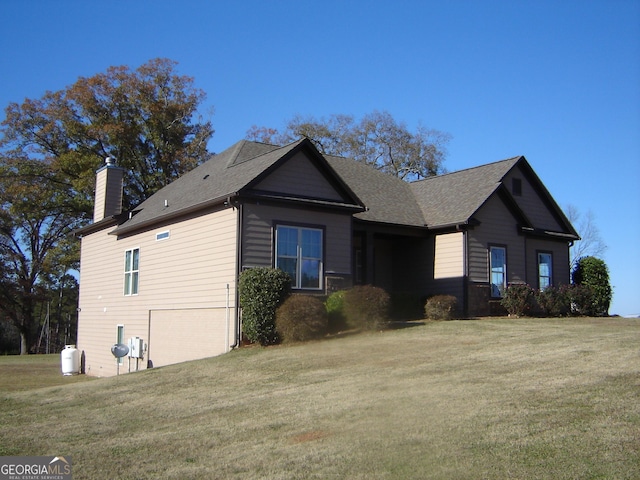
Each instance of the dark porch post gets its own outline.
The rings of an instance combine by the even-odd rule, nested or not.
[[[374,237],[374,233],[367,230],[365,238],[365,275],[364,282],[365,284],[374,285],[375,277],[375,260]]]

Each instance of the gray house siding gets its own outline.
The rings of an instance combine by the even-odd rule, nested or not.
[[[493,195],[479,210],[474,217],[481,224],[467,231],[468,239],[468,280],[466,298],[466,313],[471,316],[497,314],[501,313],[499,302],[492,299],[490,284],[490,274],[489,255],[491,246],[505,247],[506,253],[506,277],[507,283],[522,283],[526,281],[526,244],[525,237],[518,232],[516,219],[497,195]]]
[[[345,200],[335,189],[324,175],[315,167],[310,159],[304,154],[300,152],[295,155],[266,178],[253,187],[255,189],[278,193],[285,193],[303,198],[311,198],[337,201],[341,202]]]
[[[564,230],[552,212],[545,203],[539,191],[531,182],[521,167],[517,167],[508,173],[504,180],[504,184],[511,193],[518,206],[524,211],[531,222],[538,228],[560,232]],[[514,179],[520,180],[521,190],[520,194],[514,193],[513,188],[513,183]]]
[[[279,206],[250,203],[245,203],[243,207],[242,222],[241,260],[242,268],[248,268],[260,266],[267,267],[274,266],[274,228],[277,223],[322,228],[324,232],[324,259],[323,270],[326,277],[335,277],[351,284],[352,256],[351,215],[345,214]]]
[[[538,253],[552,253],[552,285],[557,286],[570,283],[570,277],[569,254],[566,242],[534,238],[527,238],[527,283],[536,289],[540,287],[538,275]]]
[[[469,230],[468,234],[469,238],[469,280],[473,282],[489,282],[489,249],[492,245],[505,247],[507,256],[507,281],[511,283],[526,282],[525,259],[525,237],[518,233],[516,220],[501,200],[495,194],[485,204],[474,217],[480,221],[480,225]]]

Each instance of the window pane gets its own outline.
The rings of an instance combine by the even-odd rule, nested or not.
[[[506,250],[501,247],[491,247],[490,252],[490,272],[491,294],[494,297],[501,297],[503,296],[506,279]]]
[[[132,266],[132,270],[138,270],[139,268],[139,249],[134,249],[133,252]]]
[[[127,272],[131,270],[131,258],[132,252],[133,251],[129,250],[125,252],[125,266],[124,271]]]
[[[301,288],[320,288],[320,261],[316,260],[302,260],[302,269]]]
[[[131,286],[130,288],[131,282],[131,273],[125,273],[124,290],[124,294],[126,295],[130,295],[131,293]]]
[[[132,275],[132,279],[131,294],[134,295],[138,294],[138,272],[134,272]]]
[[[538,253],[539,285],[540,291],[547,288],[551,285],[552,275],[552,255],[548,253]]]
[[[296,256],[297,254],[298,233],[297,229],[279,226],[277,229],[277,250],[278,256]]]
[[[316,230],[302,230],[302,256],[307,258],[311,258],[320,259],[322,255],[322,236],[320,231]]]
[[[540,277],[539,281],[540,283],[540,290],[544,290],[550,286],[550,278],[546,277]]]
[[[504,249],[500,248],[491,248],[491,265],[492,271],[497,272],[502,272],[504,264]]]
[[[278,261],[277,268],[278,268],[289,274],[292,280],[292,285],[295,287],[297,284],[297,277],[296,273],[297,269],[297,258],[279,258]]]

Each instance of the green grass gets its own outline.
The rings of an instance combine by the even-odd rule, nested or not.
[[[13,355],[0,356],[0,392],[6,392],[19,391],[52,386],[64,385],[91,380],[91,378],[83,375],[63,376],[61,368],[61,358],[60,354],[52,354],[50,355],[27,355],[23,356]]]
[[[632,319],[492,319],[476,321],[437,322],[379,333],[357,335],[292,346],[242,349],[220,357],[88,382],[19,391],[3,390],[0,396],[0,455],[71,455],[74,479],[128,478],[277,479],[338,478],[373,479],[419,478],[424,479],[547,479],[632,479],[640,473],[640,322]],[[0,377],[5,375],[6,362],[0,358]]]

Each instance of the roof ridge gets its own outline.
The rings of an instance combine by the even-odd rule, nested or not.
[[[523,155],[519,155],[505,159],[496,161],[485,164],[479,165],[473,167],[469,167],[451,172],[447,172],[439,175],[435,175],[431,176],[408,183],[410,184],[414,184],[435,179],[466,172],[477,169],[484,168],[506,162],[516,160],[523,158]]]
[[[227,162],[227,168],[237,166],[256,159],[280,149],[285,148],[281,146],[243,139],[236,143],[232,148],[234,148],[233,154]],[[246,148],[251,145],[256,146],[272,147],[268,151],[264,151],[256,155],[239,160],[238,159]]]

